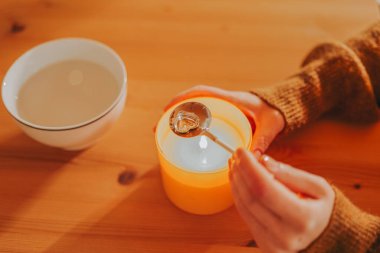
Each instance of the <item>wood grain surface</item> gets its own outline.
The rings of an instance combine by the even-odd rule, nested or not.
[[[229,89],[247,90],[253,87],[270,85],[294,73],[306,52],[316,43],[333,39],[343,40],[358,32],[376,20],[379,14],[374,0],[333,0],[329,1],[271,0],[170,1],[160,0],[0,0],[0,74],[2,78],[14,60],[31,47],[48,40],[64,37],[85,37],[102,41],[116,50],[126,63],[128,74],[128,95],[126,107],[120,119],[98,144],[82,152],[68,152],[41,145],[24,135],[1,104],[0,109],[0,252],[249,252],[260,252],[255,247],[248,247],[252,239],[247,228],[234,208],[213,216],[194,216],[176,209],[167,199],[162,189],[152,129],[162,113],[162,107],[178,92],[197,84],[207,84]],[[361,208],[380,215],[380,123],[364,126],[350,125],[332,120],[324,119],[290,136],[276,141],[269,151],[276,158],[325,177],[340,188]]]

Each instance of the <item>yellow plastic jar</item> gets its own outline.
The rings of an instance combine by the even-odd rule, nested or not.
[[[167,148],[169,138],[181,142],[183,138],[177,136],[170,130],[169,123],[169,116],[178,103],[165,112],[159,121],[156,130],[156,143],[161,169],[162,180],[165,191],[171,202],[179,208],[189,213],[205,215],[218,213],[230,207],[233,203],[228,176],[228,159],[223,160],[219,167],[206,171],[195,169],[180,163],[172,154],[177,150],[171,150]],[[252,137],[252,132],[250,124],[248,120],[241,110],[231,103],[221,99],[209,97],[199,97],[179,102],[181,103],[193,101],[202,103],[208,107],[212,115],[212,121],[222,122],[233,134],[234,142],[239,143],[239,146],[250,148]],[[213,123],[211,123],[210,132],[213,132]],[[218,137],[223,140],[223,135]]]

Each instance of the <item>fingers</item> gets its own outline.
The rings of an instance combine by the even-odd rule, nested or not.
[[[320,235],[327,225],[332,211],[334,200],[334,196],[333,191],[324,179],[306,172],[296,169],[288,165],[280,163],[264,155],[260,163],[251,152],[241,149],[237,149],[230,164],[230,174],[231,188],[235,203],[239,212],[248,225],[258,244],[264,252],[298,252],[306,247]],[[307,194],[314,193],[319,194],[330,189],[332,193],[328,193],[322,198],[315,199],[311,198],[298,198],[296,194],[287,187],[289,185],[298,190],[303,189]]]
[[[249,208],[252,208],[245,205],[246,201],[242,199],[237,189],[239,182],[233,181],[233,175],[231,178],[231,187],[232,193],[234,197],[235,205],[239,213],[249,227],[252,234],[259,247],[265,252],[274,252],[276,242],[273,239],[270,233],[270,230],[266,223],[261,220],[260,218],[256,218],[252,213],[256,211]]]
[[[286,164],[279,162],[268,156],[264,155],[261,160],[264,165],[274,174],[276,179],[283,183],[291,189],[296,192],[304,193],[314,198],[318,198],[322,197],[327,194],[330,188],[329,184],[322,177],[314,175],[305,171],[298,169]]]
[[[302,203],[295,193],[294,193],[281,183],[277,181],[271,173],[261,164],[257,160],[250,152],[240,148],[235,154],[236,157],[235,166],[236,173],[241,173],[242,178],[250,193],[252,199],[255,199],[281,218],[293,223],[298,223],[299,219],[298,214],[294,211],[301,208]]]
[[[265,133],[259,132],[259,129],[263,129],[261,128],[262,127],[258,128],[254,134],[253,140],[252,143],[251,150],[255,152],[256,153],[260,152],[260,154],[263,154],[267,149],[272,141],[274,140],[275,136],[271,133]]]
[[[289,224],[282,220],[281,217],[274,213],[270,210],[264,205],[251,196],[249,189],[247,186],[245,181],[242,177],[241,173],[232,168],[230,177],[232,193],[234,197],[235,201],[240,201],[242,205],[244,205],[253,217],[254,217],[262,224],[267,228],[269,228],[269,234],[277,240],[280,240],[283,236],[284,226],[288,226]]]
[[[285,120],[284,116],[280,112],[280,111],[270,106],[266,103],[261,101],[262,103],[262,107],[257,116],[257,127],[253,137],[251,148],[252,151],[258,150],[262,153],[264,153],[272,142],[277,136],[285,127]]]
[[[241,174],[233,167],[231,174],[231,187],[233,192],[235,196],[239,196],[243,203],[245,203],[249,210],[252,210],[252,213],[263,223],[270,227],[275,226],[279,226],[280,224],[281,218],[275,214],[256,200],[256,199],[252,198],[249,188],[246,183]]]
[[[251,149],[253,152],[258,151],[262,154],[266,151],[275,138],[280,131],[276,125],[276,124],[269,120],[263,120],[258,123],[258,124],[254,133],[254,134],[252,142]]]
[[[228,100],[233,101],[233,99],[229,93],[228,91],[215,87],[203,85],[199,85],[193,87],[178,94],[166,105],[164,109],[165,111],[175,104],[183,100],[195,97],[206,96],[216,97],[221,98]]]

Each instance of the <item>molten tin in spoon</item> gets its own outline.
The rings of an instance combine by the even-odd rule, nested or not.
[[[210,123],[212,118],[209,110],[206,106],[201,103],[197,102],[187,102],[182,104],[181,104],[174,109],[169,118],[169,124],[172,131],[179,136],[188,138],[193,137],[200,135],[204,135],[206,136],[232,154],[234,153],[234,149],[233,149],[228,145],[220,140],[217,136],[213,135],[209,130]]]

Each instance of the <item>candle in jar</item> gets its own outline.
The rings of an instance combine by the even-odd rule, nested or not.
[[[181,209],[190,213],[199,214],[212,214],[225,210],[233,204],[228,177],[228,160],[231,154],[204,135],[187,138],[180,137],[173,133],[169,126],[169,117],[173,109],[178,105],[174,105],[172,108],[165,112],[157,124],[156,133],[156,143],[161,169],[162,180],[165,191],[171,202]],[[201,103],[207,106],[212,115],[212,119],[209,131],[231,147],[235,148],[242,147],[249,148],[251,143],[252,133],[249,121],[241,111],[234,105],[226,101],[216,98],[206,97],[189,99],[181,102],[182,103],[193,101]]]
[[[178,167],[195,172],[210,172],[215,171],[226,166],[228,159],[232,156],[227,151],[204,135],[188,138],[182,138],[174,134],[169,132],[166,138],[164,139],[162,144],[164,153],[166,153],[169,160]],[[210,131],[216,136],[224,142],[235,148],[243,146],[243,142],[237,130],[231,125],[219,118],[213,118],[210,127]]]

